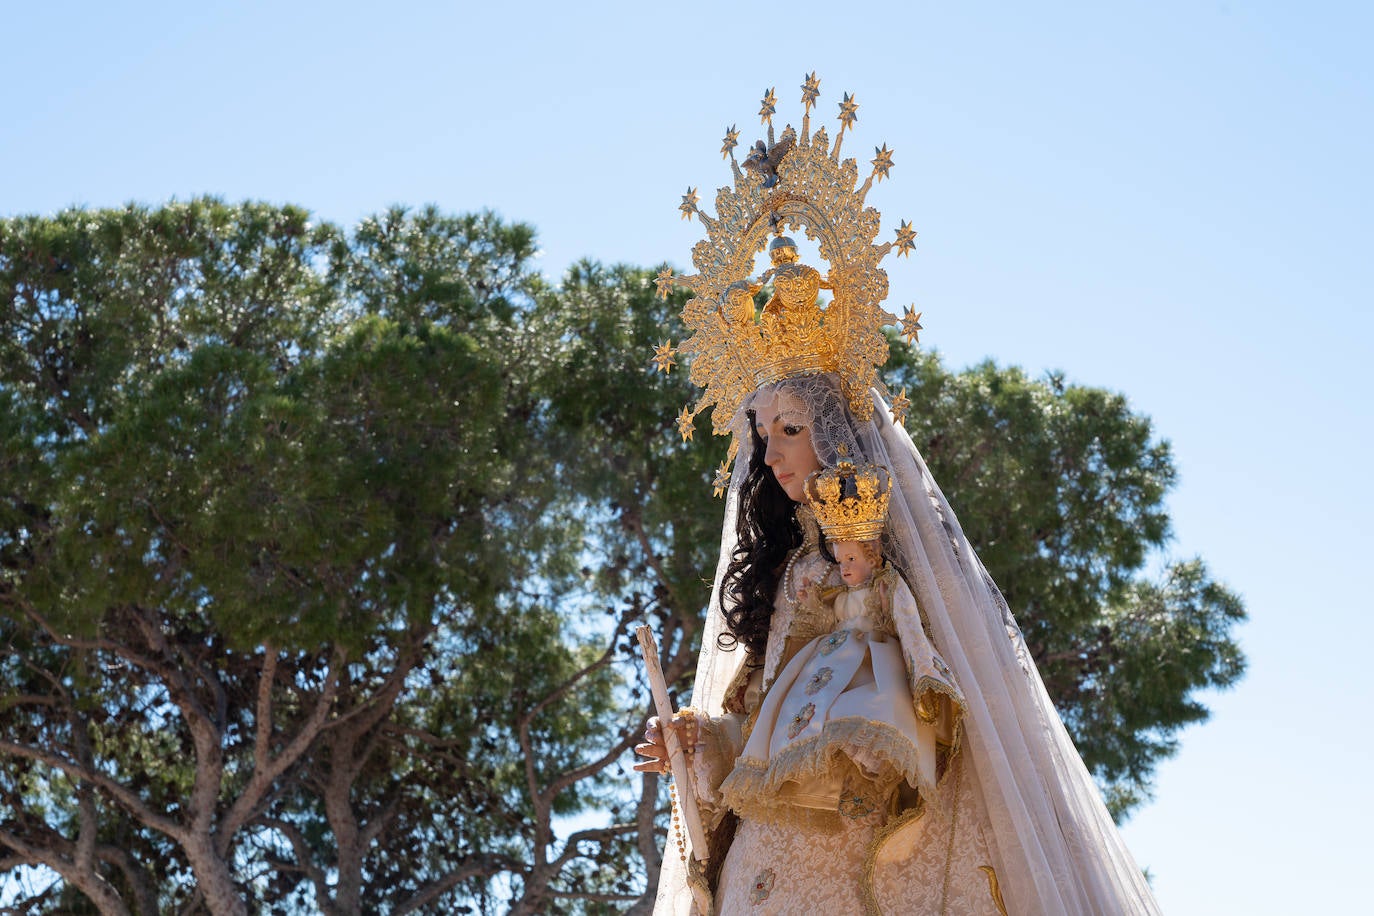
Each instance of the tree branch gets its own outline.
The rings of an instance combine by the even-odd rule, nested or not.
[[[282,834],[290,844],[296,859],[296,867],[313,883],[316,897],[322,909],[332,897],[327,876],[322,869],[315,865],[309,845],[302,834],[294,825],[281,819],[264,819],[263,825]]]
[[[527,872],[527,865],[508,856],[496,854],[484,854],[467,858],[459,868],[425,885],[394,911],[394,916],[406,916],[430,905],[443,895],[463,882],[479,878],[488,878],[502,872],[521,874]]]
[[[582,779],[599,772],[619,758],[636,743],[636,739],[639,728],[637,723],[622,733],[620,739],[600,757],[582,766],[566,771],[550,781],[545,792],[551,799],[565,788]]]
[[[86,780],[103,791],[142,823],[182,843],[188,835],[185,829],[174,821],[153,811],[135,793],[96,770],[89,770],[71,762],[56,753],[0,739],[0,753],[36,761],[57,769],[75,780]]]
[[[560,869],[570,861],[581,856],[579,844],[583,842],[595,842],[604,846],[622,836],[636,832],[639,828],[637,823],[626,823],[624,824],[615,824],[605,827],[580,830],[569,836],[560,855],[552,864],[555,869]]]
[[[264,658],[258,685],[255,728],[254,759],[255,770],[263,770],[268,766],[272,730],[272,695],[278,662],[278,652],[274,644],[269,641],[263,645]]]
[[[622,903],[639,899],[639,895],[627,894],[580,892],[569,892],[553,890],[550,895],[560,899],[575,900],[584,900],[593,902],[614,903]]]
[[[255,766],[251,777],[224,816],[215,839],[216,850],[222,857],[227,854],[235,834],[247,822],[274,782],[291,766],[295,764],[320,734],[331,711],[338,691],[340,670],[347,662],[346,651],[336,646],[333,651],[320,695],[309,717],[289,743],[275,758],[257,759],[256,754],[263,744],[263,729],[271,730],[270,722],[265,726],[259,721],[255,752]],[[266,673],[266,662],[259,686],[259,710],[263,707],[262,691]],[[271,683],[266,688],[270,693]]]
[[[652,904],[662,865],[662,857],[656,842],[656,820],[659,778],[654,774],[642,772],[640,782],[640,795],[636,802],[636,820],[637,834],[636,845],[646,866],[646,888],[639,905]]]
[[[647,562],[657,575],[659,583],[668,594],[670,603],[675,607],[680,606],[679,599],[671,585],[671,581],[652,545],[643,523],[642,512],[637,504],[622,508],[622,516],[627,526],[634,534]]]
[[[103,844],[98,851],[99,858],[118,867],[125,877],[133,893],[135,905],[140,916],[158,916],[159,911],[157,896],[149,882],[147,873],[142,864],[136,861],[129,851],[119,847]]]
[[[74,850],[75,843],[55,835],[43,846],[35,846],[7,830],[0,828],[0,842],[24,856],[29,860],[26,864],[37,864],[45,866],[56,872],[67,882],[84,894],[99,910],[103,916],[130,916],[129,912],[113,886],[88,863],[84,868],[68,857]],[[68,855],[64,855],[58,849],[65,849]]]

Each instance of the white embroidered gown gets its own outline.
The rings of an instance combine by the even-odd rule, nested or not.
[[[709,723],[706,748],[697,761],[697,782],[711,820],[719,822],[728,807],[739,816],[739,825],[726,855],[715,896],[716,913],[805,913],[998,914],[997,869],[984,836],[985,810],[962,775],[967,763],[957,749],[962,697],[922,627],[914,598],[896,572],[884,571],[870,587],[838,590],[832,606],[815,601],[788,602],[780,588],[763,669],[737,691],[736,714]],[[799,558],[794,574],[798,582],[834,579],[833,568],[817,551]]]

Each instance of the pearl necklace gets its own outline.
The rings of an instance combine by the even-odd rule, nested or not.
[[[798,600],[793,581],[793,575],[794,567],[798,558],[805,550],[805,546],[796,548],[791,552],[782,576],[783,594],[786,601],[791,605],[795,606]]]
[[[794,568],[798,559],[818,549],[819,545],[818,526],[810,509],[802,504],[797,511],[797,517],[803,531],[803,544],[791,551],[782,574],[782,589],[784,599],[795,608],[798,601],[798,597],[794,582]]]

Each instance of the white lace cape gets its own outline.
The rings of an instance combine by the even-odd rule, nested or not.
[[[875,390],[873,420],[857,422],[849,411],[833,375],[786,380],[754,394],[753,404],[781,388],[805,404],[817,454],[824,465],[833,466],[840,454],[890,467],[895,483],[883,545],[912,589],[940,655],[948,664],[965,697],[963,751],[968,774],[989,815],[991,850],[999,862],[1002,893],[1011,914],[1155,914],[1160,912],[1142,873],[1127,850],[1044,687],[1014,620],[905,429],[893,423],[889,408]],[[715,638],[724,627],[720,581],[734,548],[739,491],[749,463],[751,443],[742,409],[735,422],[739,451],[727,500],[719,559],[691,704],[710,715],[721,715],[724,694],[743,659],[743,651],[720,652]],[[680,860],[664,856],[655,914],[689,914],[693,907]]]

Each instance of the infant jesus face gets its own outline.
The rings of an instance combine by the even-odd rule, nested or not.
[[[836,542],[833,546],[833,553],[840,566],[840,575],[845,584],[852,588],[867,584],[874,570],[881,566],[881,552],[879,542],[875,540],[866,542],[846,541]]]

